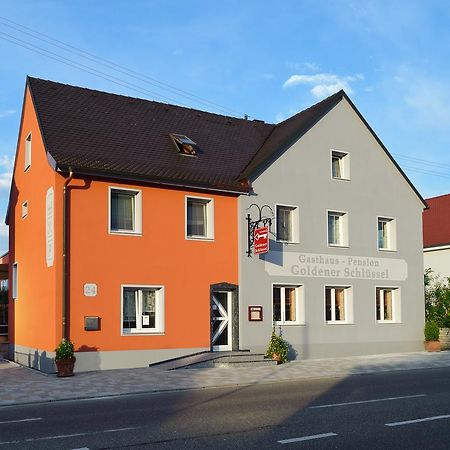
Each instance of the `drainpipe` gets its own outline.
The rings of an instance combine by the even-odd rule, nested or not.
[[[73,173],[72,168],[69,167],[69,176],[65,181],[63,187],[63,261],[62,284],[62,339],[69,338],[66,325],[67,297],[67,257],[66,259],[67,246],[67,187],[70,182],[73,178]]]

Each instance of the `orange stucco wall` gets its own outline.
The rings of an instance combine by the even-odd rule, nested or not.
[[[30,94],[26,90],[11,191],[9,215],[10,236],[9,267],[10,286],[12,286],[11,277],[12,264],[18,262],[18,297],[14,300],[10,299],[9,339],[12,344],[53,351],[61,336],[60,328],[56,326],[62,312],[57,300],[60,296],[61,265],[57,255],[61,253],[61,209],[61,196],[56,185],[56,174],[48,162]],[[52,186],[55,188],[55,261],[53,267],[48,268],[46,262],[46,221],[45,206],[47,189]],[[25,141],[30,132],[32,133],[32,148],[31,167],[24,171]],[[22,204],[28,201],[28,216],[22,219]],[[13,293],[10,288],[10,298]]]
[[[98,350],[152,349],[208,347],[210,343],[210,285],[218,282],[238,283],[238,261],[237,198],[233,196],[189,192],[179,189],[135,186],[113,182],[73,180],[71,184],[70,195],[71,234],[70,239],[70,335],[77,349],[81,347]],[[121,335],[121,284],[140,285],[163,285],[165,289],[165,331],[163,335]],[[108,186],[136,188],[142,190],[142,236],[117,235],[108,233]],[[195,195],[214,199],[215,240],[211,241],[185,240],[185,195]],[[84,331],[84,316],[101,316],[101,331]],[[83,288],[85,283],[97,283],[98,292],[96,297],[84,297]]]

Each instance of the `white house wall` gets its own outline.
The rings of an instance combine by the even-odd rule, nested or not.
[[[450,248],[446,248],[442,249],[430,250],[428,249],[424,250],[424,269],[431,268],[436,276],[446,278],[450,276]]]
[[[423,296],[422,217],[422,203],[348,103],[345,98],[299,140],[253,180],[254,195],[240,197],[240,347],[263,352],[267,345],[272,327],[272,283],[297,283],[304,286],[305,310],[305,325],[286,325],[281,327],[283,336],[292,347],[291,357],[310,358],[422,350],[423,346],[424,303]],[[245,253],[247,245],[247,224],[245,220],[248,206],[253,203],[266,204],[275,210],[275,204],[295,205],[299,206],[299,244],[282,244],[275,242],[275,220],[271,229],[270,252],[264,257],[255,256],[248,258]],[[381,263],[394,268],[390,273],[391,280],[379,282],[369,279],[356,279],[340,278],[290,276],[290,260],[297,258],[299,253],[339,256],[345,260],[349,256],[382,258]],[[325,324],[324,285],[350,285],[353,290],[353,312],[354,320],[352,324]],[[375,287],[399,287],[401,292],[401,323],[376,323]],[[327,210],[346,211],[348,215],[349,248],[330,248],[327,244]],[[391,252],[377,250],[377,216],[396,218],[397,240],[397,251]],[[350,153],[351,181],[331,179],[331,149]],[[263,322],[248,322],[248,305],[263,305],[264,316]],[[257,216],[254,208],[251,212],[253,219]]]

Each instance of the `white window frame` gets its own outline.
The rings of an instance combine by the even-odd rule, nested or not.
[[[164,285],[152,285],[130,284],[122,284],[120,288],[121,289],[120,316],[120,324],[121,336],[150,335],[161,335],[165,334],[165,289]],[[156,301],[155,310],[155,329],[150,329],[146,328],[126,329],[123,328],[123,307],[124,289],[129,288],[140,290],[150,289],[156,291],[155,296]]]
[[[375,321],[379,324],[401,323],[401,288],[398,286],[375,286]],[[381,304],[380,307],[380,320],[378,320],[377,315],[377,290],[383,291],[384,290],[390,290],[392,293],[392,320],[384,320],[384,308],[381,308]]]
[[[353,285],[332,285],[328,284],[324,286],[323,296],[324,294],[324,318],[325,324],[330,325],[339,325],[352,324],[354,323],[353,304]],[[344,300],[345,316],[345,320],[335,320],[335,308],[332,306],[335,305],[335,289],[344,289]],[[331,320],[327,320],[326,313],[326,292],[327,288],[332,289],[331,296],[332,305],[331,310]]]
[[[14,300],[18,298],[18,275],[19,266],[18,262],[14,262],[12,265],[12,287],[11,285],[12,299],[14,299]]]
[[[185,239],[187,240],[214,241],[214,199],[210,197],[206,197],[191,195],[186,195],[185,198]],[[205,203],[206,207],[206,235],[188,235],[188,202],[190,199],[195,200],[199,200]]]
[[[349,212],[345,211],[331,210],[327,210],[326,215],[326,220],[327,234],[326,238],[328,247],[340,247],[349,248],[348,213]],[[339,228],[339,243],[329,243],[329,215],[340,216],[339,223],[340,223]]]
[[[378,251],[390,252],[397,251],[397,243],[396,218],[383,215],[378,215],[377,218],[376,239]],[[380,247],[379,244],[378,233],[378,229],[380,221],[387,222],[388,230],[387,228],[388,238],[388,247]]]
[[[350,153],[335,149],[331,149],[330,154],[330,161],[331,165],[330,170],[331,178],[334,180],[350,181]],[[341,177],[337,177],[333,176],[333,158],[334,154],[340,158]]]
[[[272,313],[271,317],[274,324],[277,325],[289,326],[294,325],[305,325],[305,302],[304,285],[296,283],[273,282],[271,286],[271,305]],[[297,321],[285,321],[285,292],[283,289],[280,296],[281,310],[281,321],[273,321],[273,291],[275,287],[284,288],[295,288],[295,296],[297,317]]]
[[[277,242],[293,244],[298,244],[300,240],[299,239],[299,209],[298,205],[290,205],[286,204],[276,203],[275,206],[275,234]],[[283,240],[278,238],[278,219],[277,221],[278,210],[279,206],[281,208],[287,208],[291,210],[292,217],[291,226],[291,234],[292,240]]]
[[[32,149],[32,133],[30,132],[27,136],[25,140],[24,163],[24,171],[26,171],[31,167]]]
[[[142,191],[137,189],[121,187],[122,186],[108,186],[108,233],[111,234],[119,235],[142,236]],[[113,191],[122,191],[128,193],[134,193],[134,230],[117,230],[111,228],[111,197]]]
[[[22,219],[26,218],[28,214],[28,201],[24,201],[22,204]]]

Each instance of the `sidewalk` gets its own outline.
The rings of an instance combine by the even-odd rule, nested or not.
[[[74,399],[92,398],[118,395],[203,388],[258,384],[271,382],[324,377],[343,377],[348,375],[374,373],[386,371],[450,367],[450,351],[437,353],[420,352],[297,361],[278,366],[234,368],[184,369],[169,371],[153,368],[126,369],[79,373],[69,378],[59,378],[54,375],[47,375],[4,360],[0,362],[0,406],[12,405]]]

